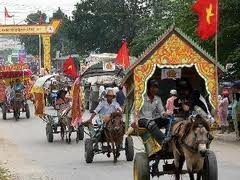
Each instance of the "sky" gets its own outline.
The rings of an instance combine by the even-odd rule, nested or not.
[[[14,21],[15,21],[16,24],[23,24],[28,14],[33,13],[34,13],[38,10],[40,10],[45,13],[48,15],[46,16],[52,16],[52,13],[56,11],[59,6],[62,10],[62,11],[68,15],[71,15],[71,13],[75,8],[75,4],[81,0],[0,0],[0,23],[3,24],[5,23],[4,12],[4,7],[6,7],[10,15],[14,15],[14,20],[12,18],[8,19],[7,20],[7,24],[13,24]]]

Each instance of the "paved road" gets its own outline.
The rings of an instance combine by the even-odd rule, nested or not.
[[[125,159],[124,153],[121,154],[120,161],[116,164],[112,164],[112,159],[108,159],[105,155],[99,155],[94,158],[94,162],[91,164],[86,164],[84,158],[84,145],[81,141],[78,145],[74,142],[70,145],[69,145],[61,141],[59,136],[55,136],[55,139],[53,143],[49,143],[46,141],[45,130],[45,124],[38,118],[32,115],[32,119],[22,119],[18,122],[16,122],[12,119],[4,121],[0,119],[0,163],[6,167],[10,167],[13,172],[17,174],[16,179],[30,180],[34,179],[69,180],[77,180],[81,179],[94,180],[132,180],[132,162],[126,162]],[[219,180],[239,180],[240,174],[240,144],[231,144],[220,142],[214,142],[212,148],[217,154],[219,166]],[[165,180],[172,179],[174,177],[165,176],[159,179]],[[189,179],[185,175],[182,179]]]

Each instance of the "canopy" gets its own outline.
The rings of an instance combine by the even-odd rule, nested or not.
[[[34,87],[43,87],[43,86],[47,80],[48,80],[55,76],[56,75],[47,75],[42,77],[41,77],[37,79],[34,85]]]
[[[173,26],[162,36],[145,51],[135,64],[130,67],[130,70],[123,80],[122,84],[126,85],[129,91],[133,89],[135,110],[138,111],[140,110],[144,102],[144,95],[146,92],[147,85],[147,81],[152,77],[157,68],[164,69],[164,68],[173,69],[191,68],[195,68],[199,76],[203,79],[207,94],[209,95],[209,101],[213,108],[217,108],[218,100],[217,94],[218,82],[217,73],[224,71],[224,68],[219,64],[205,51],[198,45],[185,35],[182,31],[178,29]],[[193,76],[188,79],[193,79],[196,77]]]

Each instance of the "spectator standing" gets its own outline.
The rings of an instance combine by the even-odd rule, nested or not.
[[[219,102],[218,111],[218,115],[220,119],[220,124],[221,130],[220,134],[222,134],[228,129],[229,125],[228,120],[227,122],[228,112],[229,101],[228,99],[229,93],[226,91],[225,90],[222,94],[222,97]]]
[[[123,87],[121,86],[119,86],[119,90],[116,94],[116,100],[123,110],[123,108],[124,104],[126,96],[125,98],[125,96],[123,91]]]
[[[173,88],[170,92],[170,96],[167,100],[166,105],[166,113],[171,116],[173,115],[175,109],[174,102],[177,98],[177,91],[174,89]]]

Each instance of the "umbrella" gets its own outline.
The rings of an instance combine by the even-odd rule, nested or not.
[[[34,85],[34,87],[42,87],[45,83],[45,82],[55,76],[56,75],[48,75],[41,77],[37,79]]]

